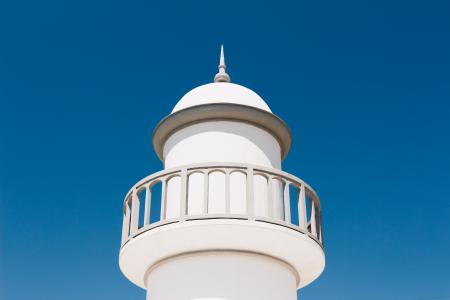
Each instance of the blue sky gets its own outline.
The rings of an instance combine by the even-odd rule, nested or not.
[[[231,1],[162,2],[140,1],[19,1],[5,0],[0,3],[0,299],[144,299],[144,291],[132,285],[121,274],[117,264],[121,226],[121,208],[123,196],[136,181],[162,167],[151,147],[151,131],[158,121],[169,112],[181,96],[194,87],[211,81],[216,72],[219,44],[224,43],[231,80],[256,90],[292,129],[295,141],[283,168],[309,182],[319,194],[323,205],[327,266],[319,280],[301,291],[301,299],[400,300],[450,299],[450,1],[277,1],[272,3]]]

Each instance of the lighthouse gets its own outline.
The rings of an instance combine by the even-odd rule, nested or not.
[[[214,82],[196,87],[181,98],[170,113],[160,121],[154,129],[152,139],[153,148],[163,165],[163,169],[144,178],[131,187],[124,199],[122,237],[119,258],[120,269],[131,282],[147,290],[147,300],[297,300],[297,290],[311,283],[322,273],[325,263],[323,245],[322,212],[319,199],[315,191],[303,180],[282,170],[282,161],[288,154],[292,140],[290,129],[282,119],[273,113],[265,101],[252,90],[232,82],[227,70],[222,46],[218,73],[214,76]]]

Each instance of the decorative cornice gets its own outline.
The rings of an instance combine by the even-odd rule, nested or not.
[[[206,104],[185,108],[169,115],[160,121],[153,131],[152,142],[154,149],[161,161],[164,161],[163,152],[164,145],[169,137],[177,131],[188,126],[195,124],[209,121],[224,120],[241,122],[250,124],[258,127],[268,132],[275,137],[279,144],[281,149],[281,158],[284,159],[289,151],[292,141],[291,131],[285,122],[277,116],[264,110],[249,106],[231,103],[215,103],[213,104]]]

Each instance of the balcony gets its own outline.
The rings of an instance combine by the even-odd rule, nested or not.
[[[122,247],[129,242],[140,235],[153,229],[174,223],[191,222],[195,220],[227,219],[244,220],[250,222],[262,222],[291,229],[314,240],[323,249],[322,222],[322,213],[319,198],[313,189],[307,184],[295,176],[279,170],[252,165],[224,163],[212,163],[210,164],[190,165],[158,172],[143,179],[133,186],[125,197],[123,212]]]

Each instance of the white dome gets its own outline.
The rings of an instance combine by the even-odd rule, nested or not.
[[[255,107],[266,111],[271,112],[270,108],[260,96],[253,91],[243,86],[232,83],[224,82],[214,82],[197,87],[190,91],[181,98],[172,111],[173,113],[186,108],[204,104],[221,103],[232,103]]]

